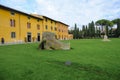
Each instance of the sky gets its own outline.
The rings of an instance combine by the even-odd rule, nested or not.
[[[120,0],[0,0],[0,4],[16,9],[27,13],[32,13],[46,16],[51,18],[65,23],[69,25],[71,29],[73,27],[74,27],[75,22],[80,29],[83,25],[88,25],[91,21],[95,21],[94,22],[101,19],[105,19],[112,20],[116,18],[120,18]]]

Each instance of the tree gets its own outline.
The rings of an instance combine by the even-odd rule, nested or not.
[[[120,35],[120,19],[118,18],[119,19],[114,19],[112,22],[117,25],[116,34],[115,32],[116,37],[119,37]]]
[[[92,35],[91,36],[92,32],[91,29],[92,31],[91,23],[88,24],[88,29],[89,35],[87,36],[91,37]]]
[[[73,31],[73,37],[74,39],[78,39],[79,37],[79,28],[77,28],[77,24],[76,23]]]
[[[79,39],[79,28],[77,28],[76,33],[76,38]]]
[[[95,26],[93,20],[92,22],[88,24],[88,29],[89,37],[92,37],[90,38],[95,37]]]
[[[100,28],[99,26],[98,32],[98,36],[101,37],[101,33]]]
[[[79,38],[82,38],[82,30],[80,30],[79,33]]]
[[[104,23],[104,19],[96,21],[95,25],[96,23],[96,26],[101,26],[103,32],[103,27],[105,24]]]
[[[70,34],[73,34],[73,30],[68,30],[69,35]]]
[[[106,29],[106,33],[109,37],[111,35],[109,34],[111,29],[112,29],[113,25],[113,22],[108,20],[107,22]]]
[[[95,33],[97,38],[101,37],[100,36],[100,27],[96,27],[96,33]]]
[[[86,32],[85,30],[86,34],[86,38],[88,38],[89,37],[89,33],[87,25],[86,26]]]
[[[108,36],[109,35],[108,26],[107,24],[106,26],[106,35]]]
[[[95,37],[95,26],[93,20],[91,23],[91,37]]]
[[[109,33],[111,38],[112,36],[113,38],[113,28],[111,28]]]
[[[85,31],[86,33],[85,25],[83,25],[82,28],[82,37],[85,38]]]
[[[96,25],[99,26],[103,27],[102,28],[102,33],[106,35],[108,35],[109,32],[108,31],[109,27],[112,27],[113,25],[114,24],[110,21],[105,19],[101,19],[101,20],[96,21]]]
[[[77,32],[76,34],[77,27],[76,23],[73,31],[73,38],[76,39],[76,36]]]

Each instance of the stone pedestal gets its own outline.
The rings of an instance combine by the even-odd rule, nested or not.
[[[65,50],[69,50],[70,48],[70,43],[65,43],[61,42],[55,38],[55,34],[51,32],[44,32],[42,36],[43,37],[42,41],[39,46],[39,49],[54,50],[59,50],[57,49]]]
[[[104,35],[104,39],[101,41],[110,41],[107,36],[108,35]]]

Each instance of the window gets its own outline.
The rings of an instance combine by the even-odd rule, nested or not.
[[[27,28],[30,29],[31,27],[31,23],[29,22],[27,22]]]
[[[41,19],[37,19],[37,22],[41,21],[39,20]]]
[[[11,32],[11,38],[16,38],[16,33],[15,32]]]
[[[12,19],[10,19],[10,26],[12,26]]]
[[[37,24],[37,29],[40,30],[40,26],[41,25]]]
[[[52,21],[51,19],[51,23],[52,25]]]
[[[55,26],[55,31],[57,31],[57,28]]]
[[[57,35],[55,35],[56,40],[57,39]]]
[[[28,19],[30,19],[30,16],[28,16]]]
[[[46,23],[47,22],[47,18],[45,18]]]
[[[10,25],[11,27],[15,27],[15,20],[14,19],[10,19]]]
[[[47,31],[48,27],[48,26],[46,25],[45,27]]]
[[[13,11],[9,12],[12,14],[10,15],[15,15],[15,12]]]

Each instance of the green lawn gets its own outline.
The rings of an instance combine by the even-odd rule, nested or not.
[[[37,49],[38,45],[38,43],[26,44],[12,45],[4,46],[0,46],[0,80],[120,80],[120,39],[111,39],[111,41],[109,42],[104,42],[100,40],[102,39],[82,39],[80,40],[71,40],[70,42],[73,49],[64,51],[65,50],[39,50]],[[65,64],[66,61],[70,61],[71,63],[71,65],[70,66],[66,65]]]

